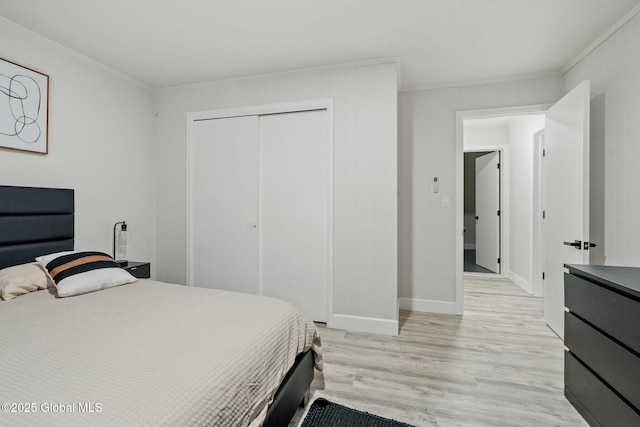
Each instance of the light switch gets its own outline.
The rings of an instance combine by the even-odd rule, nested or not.
[[[445,207],[449,206],[450,200],[450,199],[449,195],[442,195],[441,198],[441,206]]]
[[[439,191],[439,181],[437,177],[434,177],[433,179],[432,188],[432,192],[434,193],[438,193]]]

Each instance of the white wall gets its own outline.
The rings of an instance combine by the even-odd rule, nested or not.
[[[483,150],[489,147],[494,148],[492,147],[507,145],[509,142],[509,130],[507,124],[485,125],[478,124],[482,119],[464,120],[464,150]]]
[[[584,80],[591,80],[591,183],[590,240],[599,245],[591,251],[591,263],[628,266],[640,266],[640,220],[640,169],[638,162],[640,155],[640,16],[638,14],[570,70],[564,77],[564,91],[566,92]]]
[[[456,313],[456,260],[463,255],[456,253],[456,205],[462,202],[463,194],[456,194],[456,111],[551,103],[560,98],[562,81],[558,75],[526,80],[429,90],[401,92],[399,99],[399,181],[400,190],[399,211],[399,292],[401,307],[448,313]],[[440,177],[440,194],[432,194],[430,186],[434,175]],[[441,195],[451,195],[451,204],[445,207],[441,205]]]
[[[154,125],[152,91],[94,62],[5,20],[0,18],[0,57],[50,75],[49,106],[49,155],[40,155],[0,149],[0,185],[11,185],[74,188],[75,192],[75,221],[76,249],[99,250],[111,253],[113,224],[117,221],[125,219],[130,226],[131,241],[128,250],[128,259],[150,261],[155,268],[155,164],[153,143]]]
[[[156,94],[157,122],[158,195],[157,202],[158,278],[177,283],[185,283],[186,150],[185,145],[187,112],[328,98],[334,101],[334,327],[397,334],[397,67],[394,61],[372,65],[293,72],[158,90]]]
[[[507,276],[530,293],[532,293],[532,285],[533,199],[533,135],[538,131],[544,128],[544,115],[513,117],[508,124],[509,138],[509,238],[509,260]]]

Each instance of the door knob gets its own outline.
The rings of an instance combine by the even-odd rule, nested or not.
[[[590,249],[588,248],[592,248],[598,246],[595,244],[590,242],[586,242],[586,240],[583,244],[583,249],[587,251]]]
[[[479,219],[479,216],[474,216],[474,219],[477,220]]]
[[[582,243],[580,240],[576,240],[573,242],[569,242],[565,241],[564,244],[565,245],[574,247],[578,249],[582,249]]]

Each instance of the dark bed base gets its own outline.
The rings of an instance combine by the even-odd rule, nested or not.
[[[272,404],[269,408],[264,422],[262,427],[287,427],[298,407],[304,406],[314,374],[314,357],[312,349],[307,352],[299,355],[294,365],[288,372],[276,393]]]
[[[60,189],[6,186],[0,186],[0,269],[10,266],[33,261],[35,257],[49,253],[65,250],[74,250],[74,191],[69,189]],[[310,350],[298,356],[294,365],[288,372],[276,393],[272,404],[267,412],[263,427],[287,427],[297,408],[305,400],[314,374],[314,353]]]

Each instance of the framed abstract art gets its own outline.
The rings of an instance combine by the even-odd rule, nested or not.
[[[48,104],[49,76],[39,72],[0,58],[0,148],[47,154],[48,150]]]

